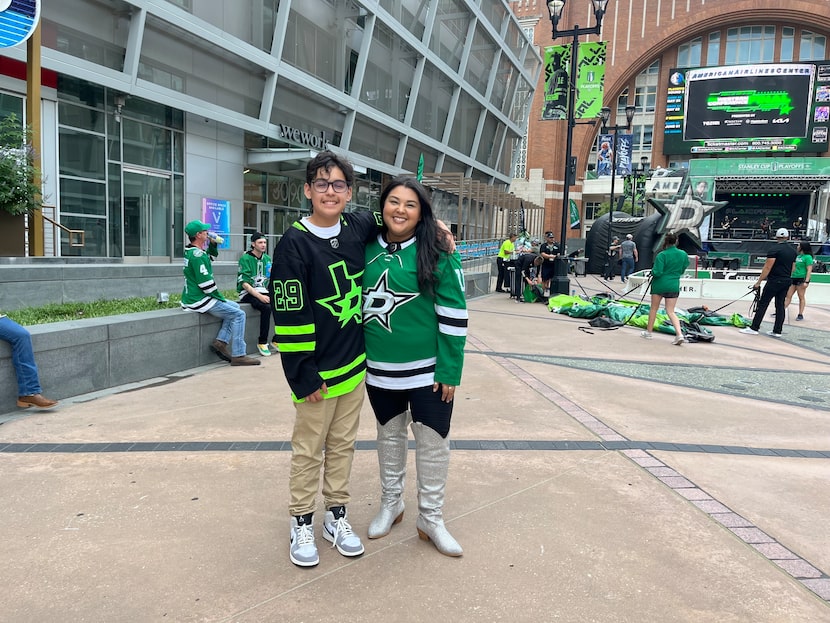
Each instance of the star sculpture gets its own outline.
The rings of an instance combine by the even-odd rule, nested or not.
[[[342,261],[328,267],[336,290],[335,295],[317,300],[317,303],[329,310],[344,328],[352,318],[359,324],[361,320],[360,310],[361,302],[361,287],[357,280],[361,276],[363,271],[353,275],[349,273],[346,262]]]
[[[672,232],[678,234],[685,233],[694,243],[698,248],[702,248],[700,230],[700,226],[706,217],[727,205],[727,201],[703,201],[694,196],[690,183],[685,188],[685,194],[679,194],[670,200],[660,200],[649,198],[651,205],[663,216],[657,226],[657,231],[661,240],[665,233]]]
[[[374,319],[387,331],[391,332],[391,316],[398,307],[416,298],[419,293],[401,293],[390,290],[388,284],[388,269],[381,276],[376,285],[365,292],[364,297],[363,318],[365,324]]]

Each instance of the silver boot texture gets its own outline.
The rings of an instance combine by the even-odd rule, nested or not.
[[[442,511],[450,455],[449,438],[443,438],[431,428],[420,423],[412,422],[412,428],[416,442],[416,460],[419,508],[419,515],[415,523],[420,539],[431,541],[442,554],[455,557],[462,555],[463,549],[447,530],[443,521]]]
[[[406,411],[393,418],[383,426],[377,421],[377,444],[381,489],[381,503],[380,510],[371,522],[368,529],[368,537],[373,540],[388,535],[393,525],[401,522],[404,512],[403,495],[407,456],[407,427],[410,412]]]

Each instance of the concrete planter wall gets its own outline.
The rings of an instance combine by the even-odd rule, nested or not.
[[[156,311],[40,325],[30,327],[43,391],[48,397],[60,399],[163,376],[221,361],[208,347],[219,331],[220,321],[214,316],[189,312],[179,309],[167,309]],[[0,340],[0,414],[16,411],[17,384],[9,344]],[[246,341],[249,354],[256,351],[259,313],[247,305],[243,305],[248,317],[246,325]]]

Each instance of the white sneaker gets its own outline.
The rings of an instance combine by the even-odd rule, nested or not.
[[[652,333],[651,333],[647,331],[642,331],[640,334],[641,337],[645,339],[652,339]]]
[[[685,342],[685,338],[681,335],[682,336],[675,336],[675,337],[672,342],[673,345],[681,345]]]
[[[772,330],[768,331],[767,330],[766,334],[772,337],[779,338],[783,337],[782,336],[782,334],[778,333],[776,333]]]
[[[346,510],[344,506],[333,507],[326,513],[324,522],[323,537],[332,543],[343,556],[351,557],[360,555],[364,553],[364,547],[359,537],[353,531],[346,518]]]
[[[313,517],[308,519],[306,524],[303,516],[296,516],[291,518],[290,539],[290,549],[289,553],[291,562],[302,567],[307,567],[316,566],[319,562],[319,558],[314,536],[313,527]]]
[[[740,329],[739,332],[745,334],[753,335],[757,335],[759,332],[755,330],[748,326],[747,327]]]

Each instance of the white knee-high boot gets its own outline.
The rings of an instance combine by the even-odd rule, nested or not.
[[[447,530],[443,521],[442,511],[449,461],[449,438],[443,438],[433,429],[420,423],[412,422],[412,428],[416,442],[416,462],[418,489],[419,515],[416,522],[416,526],[420,539],[430,540],[441,553],[448,556],[462,556],[463,549]]]
[[[393,525],[398,523],[402,520],[404,512],[403,492],[407,458],[407,427],[410,412],[406,411],[393,418],[383,426],[377,421],[377,447],[381,488],[381,508],[368,527],[368,535],[370,539],[380,538],[389,534]]]

